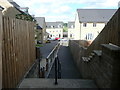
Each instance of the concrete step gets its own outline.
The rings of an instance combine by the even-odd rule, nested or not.
[[[102,54],[102,50],[93,50],[93,53],[96,53],[94,54],[100,57]]]
[[[63,88],[61,89],[67,88],[65,89],[70,88],[96,88],[98,87],[94,84],[93,80],[78,79],[58,79],[58,85],[55,85],[54,83],[54,79],[45,79],[31,78],[27,78],[29,79],[24,79],[20,85],[19,88]]]
[[[86,62],[90,61],[90,58],[88,57],[82,57],[82,59],[85,63]]]

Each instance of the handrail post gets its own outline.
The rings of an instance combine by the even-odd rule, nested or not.
[[[61,77],[61,64],[58,57],[57,56],[58,66],[58,79],[62,78]]]
[[[57,80],[58,76],[57,69],[57,58],[55,58],[55,85],[59,84],[58,83]]]

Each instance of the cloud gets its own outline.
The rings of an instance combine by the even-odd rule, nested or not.
[[[70,21],[74,21],[75,19],[75,18],[68,15],[61,15],[59,16],[53,15],[49,16],[44,16],[46,17],[46,21],[52,21],[50,22],[59,21],[64,21],[65,22]],[[70,20],[68,19],[71,18]]]
[[[115,1],[111,0],[65,0],[67,1],[63,0],[13,0],[16,2],[21,6],[25,7],[29,7],[30,8],[29,10],[30,14],[33,14],[38,17],[38,16],[43,17],[47,18],[46,19],[46,21],[60,21],[58,20],[62,21],[61,20],[65,21],[68,20],[66,21],[74,20],[75,15],[72,13],[75,13],[76,9],[81,8],[106,8],[104,9],[109,8],[117,8],[119,0],[113,0]]]
[[[66,6],[60,6],[62,7],[58,7],[58,8],[53,10],[53,13],[58,13],[58,14],[62,13],[66,13],[70,12],[71,8],[72,7]]]

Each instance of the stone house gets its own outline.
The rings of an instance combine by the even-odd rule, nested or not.
[[[75,19],[75,29],[74,33],[75,31],[74,35],[75,35],[74,39],[79,40],[84,40],[93,41],[102,30],[107,23],[109,21],[116,11],[116,9],[77,9],[77,13]]]
[[[0,6],[3,7],[3,9],[2,12],[4,16],[9,16],[9,17],[15,18],[16,17],[16,14],[19,14],[22,13],[19,10],[17,10],[17,8],[14,5],[17,5],[19,8],[20,6],[13,1],[13,0],[0,0]],[[10,2],[12,2],[11,4]],[[14,4],[14,5],[13,5]]]

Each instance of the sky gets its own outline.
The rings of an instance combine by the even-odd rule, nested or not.
[[[118,9],[118,3],[120,0],[12,0],[14,1],[19,5],[22,7],[29,7],[29,12],[31,15],[35,15],[35,17],[45,17],[46,22],[47,22],[63,21],[64,22],[73,21],[75,20],[76,10],[79,9]]]

